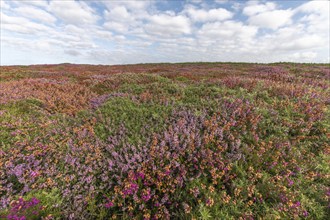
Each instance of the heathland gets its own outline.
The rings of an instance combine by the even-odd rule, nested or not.
[[[265,64],[230,63],[196,63],[168,64],[164,63],[114,66],[62,64],[58,65],[0,66],[0,217],[11,219],[225,219],[325,219],[329,218],[330,184],[329,180],[330,168],[330,64],[301,64],[287,63]]]

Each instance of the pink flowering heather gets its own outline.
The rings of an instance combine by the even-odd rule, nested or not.
[[[242,219],[328,219],[330,193],[328,184],[329,156],[329,112],[330,83],[329,66],[321,64],[293,64],[289,63],[267,64],[225,63],[190,63],[184,64],[148,64],[116,66],[70,65],[0,66],[0,217],[6,219]]]

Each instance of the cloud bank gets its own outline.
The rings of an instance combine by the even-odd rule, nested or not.
[[[219,0],[211,1],[78,1],[71,0],[61,1],[49,0],[27,1],[1,0],[1,65],[52,63],[63,63],[61,62],[100,64],[115,64],[161,62],[229,61],[234,62],[277,62],[281,61],[300,62],[330,62],[329,45],[330,8],[329,1],[223,1]]]

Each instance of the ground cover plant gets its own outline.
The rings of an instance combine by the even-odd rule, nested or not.
[[[330,68],[328,64],[296,64],[290,63],[264,64],[229,63],[195,63],[169,64],[165,63],[115,66],[71,65],[0,66],[0,217],[10,219],[328,219],[330,215],[329,161],[330,157]]]

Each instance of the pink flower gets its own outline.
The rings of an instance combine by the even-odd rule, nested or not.
[[[104,207],[109,208],[114,206],[114,203],[110,201],[108,203],[104,204]]]
[[[294,183],[295,182],[290,179],[288,179],[288,186],[292,186]]]
[[[105,196],[105,197],[107,201],[108,202],[104,204],[104,207],[109,208],[114,206],[114,203],[112,201],[111,202],[109,198]]]
[[[308,216],[308,213],[305,209],[303,212],[303,216],[306,217]]]
[[[146,202],[151,199],[150,189],[149,189],[145,190],[145,191],[142,196],[142,198],[141,196],[142,200]]]
[[[32,171],[30,175],[32,176],[30,177],[35,177],[39,176],[39,172],[37,171]]]

